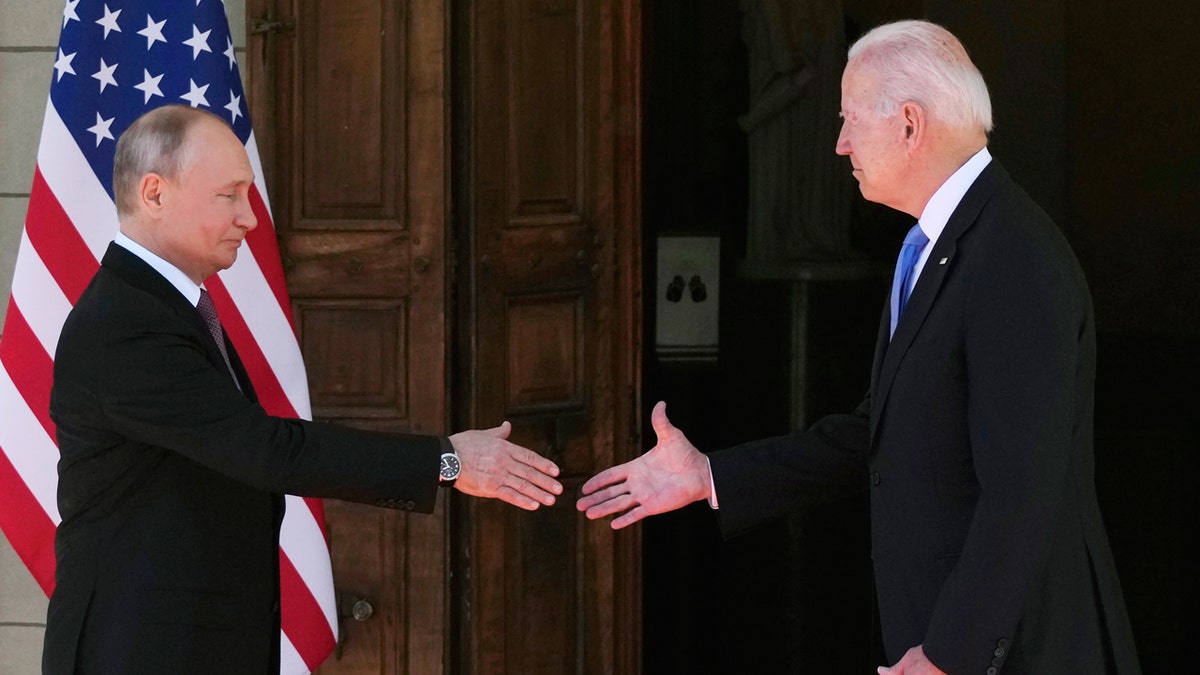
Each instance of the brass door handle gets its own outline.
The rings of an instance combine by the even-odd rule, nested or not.
[[[337,593],[338,614],[340,618],[351,618],[357,621],[366,621],[373,615],[374,611],[373,605],[368,599],[358,597],[348,593]]]
[[[373,605],[368,599],[359,597],[349,593],[336,592],[337,609],[339,618],[344,619],[353,619],[360,622],[365,622],[373,615],[374,611]],[[345,647],[349,640],[349,629],[343,625],[338,632],[338,637],[335,650],[335,659],[340,661],[343,655]]]

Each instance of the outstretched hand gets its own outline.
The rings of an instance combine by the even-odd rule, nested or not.
[[[622,514],[612,521],[612,529],[619,529],[637,522],[647,516],[674,510],[710,496],[711,476],[708,460],[666,417],[666,403],[659,401],[651,413],[651,421],[658,441],[650,451],[635,459],[599,473],[582,486],[582,496],[576,506],[591,520],[614,514]]]
[[[526,510],[535,510],[542,505],[553,505],[557,495],[562,493],[562,486],[555,478],[559,473],[559,467],[549,460],[527,449],[506,441],[512,429],[510,423],[506,421],[499,426],[484,430],[470,430],[451,435],[449,439],[460,459],[462,469],[454,487],[466,494],[479,497],[497,498]]]

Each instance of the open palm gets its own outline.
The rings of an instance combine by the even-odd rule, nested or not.
[[[612,522],[612,529],[620,529],[649,516],[673,510],[710,496],[710,471],[707,459],[666,416],[666,403],[660,401],[652,411],[651,420],[657,439],[656,445],[647,453],[629,462],[609,468],[586,482],[582,488],[583,497],[578,500],[577,506],[590,520],[620,513]]]

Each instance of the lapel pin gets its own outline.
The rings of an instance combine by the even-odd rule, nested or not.
[[[944,265],[947,263],[948,259],[947,257],[940,258],[939,265]]]

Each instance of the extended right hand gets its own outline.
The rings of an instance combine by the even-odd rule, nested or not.
[[[554,479],[559,475],[559,467],[551,461],[525,448],[507,441],[512,425],[506,421],[491,429],[460,432],[449,437],[461,461],[461,473],[455,484],[456,489],[466,494],[479,497],[496,498],[527,510],[535,510],[542,505],[552,506],[563,489],[560,482]]]
[[[659,401],[652,412],[651,420],[657,439],[655,447],[638,458],[603,471],[585,483],[576,507],[591,520],[619,513],[610,526],[615,530],[632,524],[647,516],[674,510],[710,496],[711,477],[708,459],[666,418],[666,403]]]

